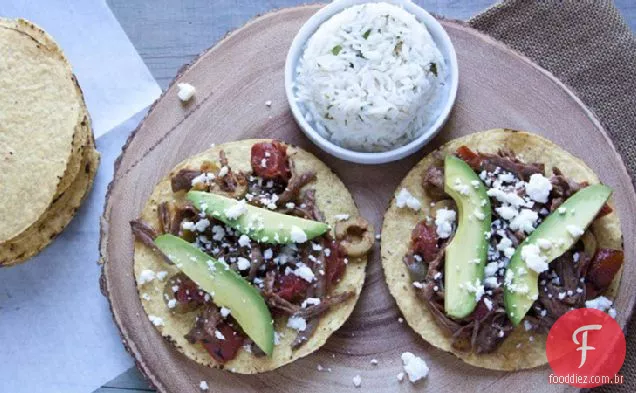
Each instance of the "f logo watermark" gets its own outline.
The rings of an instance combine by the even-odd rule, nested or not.
[[[574,343],[581,346],[577,348],[577,351],[581,351],[581,362],[578,368],[582,368],[586,361],[587,350],[594,350],[597,348],[587,345],[588,341],[588,330],[599,330],[603,327],[597,324],[595,325],[586,325],[582,326],[575,330],[572,336],[572,339]],[[581,342],[578,341],[577,336],[580,333],[582,333],[582,338]]]
[[[549,332],[546,342],[546,353],[548,361],[554,373],[550,376],[551,380],[562,381],[578,388],[590,388],[609,383],[616,377],[625,359],[626,349],[625,338],[621,328],[615,320],[605,313],[595,309],[584,308],[571,311],[565,314],[556,321]]]

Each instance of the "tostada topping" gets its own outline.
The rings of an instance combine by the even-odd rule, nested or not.
[[[175,195],[174,201],[160,203],[157,208],[158,229],[154,229],[140,220],[130,223],[136,238],[181,271],[166,278],[162,296],[169,313],[197,313],[187,337],[190,342],[202,345],[216,361],[222,363],[233,359],[241,348],[255,356],[269,355],[282,335],[272,330],[272,319],[286,318],[285,325],[290,325],[297,333],[292,343],[292,349],[297,349],[313,336],[323,313],[355,296],[352,290],[335,292],[334,287],[346,273],[349,258],[362,256],[372,246],[374,230],[364,219],[352,216],[338,222],[333,235],[316,203],[315,189],[310,184],[318,179],[313,171],[299,172],[294,165],[294,157],[287,154],[287,146],[277,141],[254,144],[251,149],[251,171],[246,173],[233,170],[224,152],[220,152],[218,162],[205,161],[197,168],[183,167],[171,176],[171,187]]]
[[[623,251],[599,247],[593,231],[589,228],[592,222],[612,212],[612,208],[606,203],[611,191],[608,187],[577,182],[567,177],[555,166],[546,177],[544,164],[524,162],[511,151],[501,151],[496,154],[477,153],[462,145],[456,152],[425,172],[422,183],[425,193],[434,200],[429,217],[419,222],[412,231],[410,246],[404,260],[417,295],[426,305],[436,321],[452,338],[454,349],[484,353],[491,352],[497,349],[517,324],[523,323],[525,329],[546,333],[559,317],[574,308],[597,306],[605,310],[614,310],[599,298],[609,287],[623,263]],[[463,169],[459,177],[449,162]],[[471,240],[466,240],[466,231],[472,232]],[[477,252],[485,241],[484,254]],[[459,298],[466,308],[457,308]],[[484,196],[477,192],[484,189]]]

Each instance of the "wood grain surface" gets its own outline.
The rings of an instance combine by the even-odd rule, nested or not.
[[[489,38],[457,22],[445,21],[444,25],[456,46],[460,70],[460,84],[456,106],[446,127],[426,149],[398,163],[376,166],[361,166],[337,160],[317,150],[299,131],[290,114],[284,95],[283,68],[286,52],[296,31],[319,6],[305,6],[266,14],[231,34],[179,73],[176,82],[189,82],[197,87],[197,97],[185,106],[178,100],[173,82],[129,141],[116,166],[105,209],[102,229],[103,291],[108,298],[125,344],[146,377],[160,392],[198,392],[200,380],[207,380],[214,392],[237,391],[353,391],[352,377],[360,374],[363,389],[377,391],[414,390],[423,387],[432,392],[496,389],[509,392],[534,390],[563,392],[564,386],[547,385],[548,367],[516,373],[494,372],[468,366],[450,354],[438,351],[423,341],[404,324],[398,323],[399,313],[384,283],[377,248],[370,259],[365,287],[351,319],[315,354],[265,375],[241,376],[200,366],[184,357],[163,340],[147,319],[139,301],[132,272],[132,239],[128,222],[137,216],[154,186],[175,164],[215,143],[253,137],[279,138],[308,149],[333,168],[349,188],[362,212],[380,228],[383,214],[396,186],[409,169],[426,153],[447,140],[479,130],[500,127],[528,130],[546,136],[581,158],[598,173],[601,179],[616,190],[615,199],[623,223],[627,264],[617,304],[619,323],[624,326],[634,305],[636,269],[634,240],[635,232],[636,196],[623,164],[599,124],[578,100],[555,79],[526,59]],[[395,376],[401,369],[400,353],[409,350],[425,358],[431,368],[430,378],[416,386],[397,382]],[[332,372],[318,371],[317,365],[331,368]],[[369,364],[374,357],[380,363],[376,366]],[[270,109],[264,104],[267,100],[274,102]]]

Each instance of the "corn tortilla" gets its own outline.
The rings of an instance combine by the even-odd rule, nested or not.
[[[0,107],[2,111],[0,125],[0,218],[0,245],[15,238],[36,222],[41,219],[54,200],[68,188],[79,172],[81,157],[80,151],[87,124],[87,114],[81,91],[73,75],[71,67],[58,46],[48,34],[30,22],[20,19],[16,20],[0,19],[0,69],[9,71],[0,75]]]
[[[296,331],[286,327],[287,317],[276,318],[275,323],[275,331],[282,333],[279,344],[275,346],[272,357],[257,357],[241,349],[234,360],[225,363],[224,368],[240,374],[252,374],[272,370],[314,352],[326,342],[327,338],[345,322],[351,313],[360,294],[364,282],[367,258],[350,258],[346,271],[340,282],[329,293],[338,293],[350,290],[355,291],[355,296],[347,301],[334,307],[329,311],[321,316],[318,327],[309,340],[293,352],[291,347]],[[142,304],[147,314],[162,318],[164,325],[157,328],[165,338],[175,345],[178,350],[196,362],[209,367],[221,367],[200,344],[190,344],[184,337],[194,324],[196,312],[180,314],[170,312],[162,297],[165,281],[154,280],[149,283],[142,285],[137,284]],[[358,216],[359,212],[352,197],[340,179],[323,163],[311,154],[297,147],[288,146],[288,154],[294,162],[298,172],[312,170],[317,174],[317,180],[308,185],[316,190],[316,204],[324,214],[328,223],[335,224],[337,214],[348,214],[353,217]],[[179,164],[172,173],[176,172],[185,167],[198,168],[205,159],[217,162],[220,150],[226,153],[231,168],[236,171],[251,172],[250,161],[250,151],[253,144],[270,140],[244,140],[216,146]],[[154,228],[159,229],[157,214],[158,205],[165,201],[183,201],[183,195],[175,196],[171,190],[169,175],[158,183],[143,210],[141,216],[142,220]],[[137,283],[142,270],[167,271],[170,277],[179,270],[165,263],[155,254],[140,242],[136,241],[134,253],[134,271]]]
[[[437,324],[424,303],[417,297],[410,282],[407,269],[402,260],[408,249],[411,232],[415,225],[427,215],[431,200],[424,192],[422,185],[422,178],[427,169],[437,161],[435,153],[431,153],[418,163],[403,180],[398,189],[407,188],[411,194],[422,202],[425,211],[416,213],[410,209],[398,209],[394,198],[384,217],[381,248],[383,269],[391,293],[409,325],[427,341],[439,349],[453,353],[468,364],[488,369],[509,371],[536,367],[546,364],[545,344],[546,336],[536,333],[525,332],[523,325],[518,326],[495,352],[487,354],[477,354],[459,351],[452,348],[450,339]],[[544,163],[548,172],[555,165],[568,177],[578,182],[587,181],[592,184],[599,183],[599,179],[585,163],[545,138],[530,133],[499,129],[472,134],[449,142],[437,150],[443,154],[454,153],[458,147],[465,145],[474,151],[485,153],[495,153],[500,149],[512,150],[518,157],[526,162]],[[609,215],[594,222],[592,228],[600,247],[622,249],[622,237],[618,215],[614,212]],[[613,297],[617,291],[622,270],[616,276],[606,296]],[[533,335],[533,342],[528,338]]]
[[[0,245],[0,267],[11,266],[25,261],[38,253],[52,241],[66,227],[73,217],[90,190],[99,164],[99,154],[94,148],[92,135],[88,139],[88,145],[81,148],[80,153],[82,159],[78,165],[81,169],[75,178],[67,188],[51,205],[40,219],[16,238]]]

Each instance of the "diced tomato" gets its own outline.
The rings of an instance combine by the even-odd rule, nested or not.
[[[597,215],[596,218],[600,218],[610,214],[613,212],[613,208],[606,203],[603,206]]]
[[[596,253],[588,269],[586,276],[586,280],[588,283],[588,289],[596,289],[595,293],[602,292],[608,288],[612,282],[616,274],[620,269],[623,263],[624,258],[624,254],[622,250],[618,250],[601,248]]]
[[[286,151],[286,146],[277,141],[270,142],[263,142],[254,144],[251,149],[251,166],[254,174],[268,180],[278,180],[287,181],[291,176],[291,172]]]
[[[276,291],[277,295],[284,299],[292,302],[301,298],[303,298],[306,291],[309,285],[307,281],[300,277],[293,275],[284,275],[279,277],[277,284],[278,287]]]
[[[232,327],[225,323],[222,322],[217,325],[216,329],[223,335],[223,339],[217,338],[216,335],[212,336],[201,342],[203,346],[214,359],[222,363],[234,359],[239,349],[243,346],[244,338],[243,336],[232,329]]]
[[[456,152],[457,156],[468,164],[472,169],[476,170],[480,168],[482,160],[479,154],[476,153],[466,146],[460,146]]]
[[[344,273],[346,266],[345,262],[346,254],[338,242],[332,240],[328,247],[330,251],[329,256],[326,256],[326,261],[327,267],[326,271],[327,279],[328,286],[333,285],[338,282]]]
[[[187,304],[193,302],[197,304],[202,304],[206,301],[204,301],[205,292],[198,288],[197,284],[193,281],[189,279],[185,279],[181,278],[181,282],[177,284],[179,288],[174,295],[175,299],[181,304]]]
[[[436,232],[436,228],[432,225],[430,225],[424,220],[418,223],[412,231],[411,238],[413,251],[421,256],[427,262],[432,261],[437,255],[439,251],[438,244],[438,236]]]

